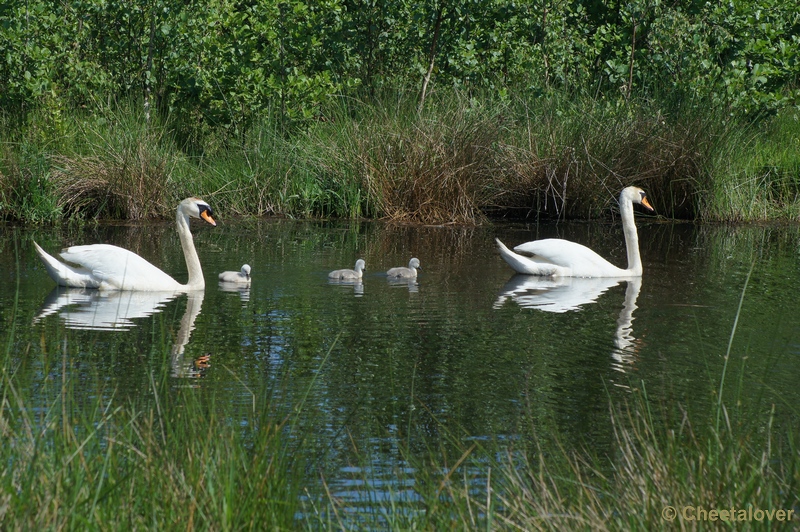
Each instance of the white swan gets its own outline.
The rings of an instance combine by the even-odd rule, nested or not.
[[[416,258],[412,258],[409,262],[408,267],[395,267],[387,271],[387,276],[391,279],[415,279],[417,276],[417,269],[421,270],[420,261]]]
[[[176,218],[177,228],[185,258],[188,272],[188,283],[184,285],[179,283],[163,271],[131,251],[113,245],[101,244],[74,246],[64,249],[60,255],[65,262],[60,261],[45,252],[37,243],[33,242],[50,276],[58,285],[76,288],[94,288],[106,290],[170,291],[183,292],[204,289],[205,285],[200,263],[190,230],[189,218],[199,218],[216,227],[210,206],[200,198],[187,198],[178,205]]]
[[[362,279],[363,272],[366,268],[364,259],[358,259],[355,264],[355,270],[347,269],[342,269],[333,271],[328,274],[328,279],[345,280],[357,280]]]
[[[626,187],[620,194],[619,203],[624,235],[626,243],[628,260],[628,269],[623,269],[616,267],[586,246],[562,239],[543,239],[520,244],[514,248],[515,253],[508,249],[500,240],[496,239],[501,256],[516,272],[531,275],[568,277],[634,277],[641,276],[643,271],[638,242],[638,235],[634,220],[633,203],[639,203],[652,212],[652,207],[647,199],[644,191],[637,187]]]
[[[247,284],[251,282],[251,275],[250,277],[251,268],[248,264],[244,264],[239,271],[225,271],[219,274],[219,281],[221,282],[230,283]]]

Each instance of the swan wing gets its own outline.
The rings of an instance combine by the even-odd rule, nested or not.
[[[102,281],[95,277],[90,270],[80,267],[71,266],[60,261],[46,252],[34,241],[34,246],[42,261],[49,275],[57,285],[66,287],[81,288],[98,288]]]
[[[583,245],[563,239],[542,239],[521,244],[513,248],[517,253],[530,256],[536,262],[547,262],[569,269],[572,277],[612,277],[625,276],[627,272],[613,265],[594,251]]]
[[[328,274],[329,279],[346,280],[353,280],[360,279],[361,277],[358,272],[348,269],[342,269],[333,271]]]
[[[219,274],[218,278],[220,282],[233,283],[243,284],[244,283],[250,283],[251,279],[240,272],[230,271],[226,271]]]
[[[417,270],[413,268],[403,267],[393,267],[386,272],[387,277],[391,278],[402,279],[412,279],[417,277]]]
[[[99,288],[123,290],[167,291],[180,289],[181,285],[170,276],[138,255],[123,248],[107,244],[94,244],[69,247],[61,252],[61,257],[66,261],[78,265],[91,274],[92,278],[96,280]]]
[[[557,275],[570,276],[569,272],[564,268],[560,267],[553,263],[524,256],[508,249],[500,240],[495,238],[501,256],[517,273],[529,275],[546,276],[553,276]]]

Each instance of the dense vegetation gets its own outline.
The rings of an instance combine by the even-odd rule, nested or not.
[[[732,3],[638,0],[629,3],[487,0],[434,1],[352,0],[213,2],[78,0],[61,3],[13,0],[0,6],[0,105],[1,109],[0,217],[30,221],[78,217],[139,217],[165,214],[182,194],[202,193],[242,214],[386,216],[423,221],[474,221],[497,208],[520,207],[523,213],[590,216],[604,211],[622,182],[646,185],[665,215],[731,219],[794,218],[798,217],[797,100],[800,65],[800,6],[797,1],[755,0]]]

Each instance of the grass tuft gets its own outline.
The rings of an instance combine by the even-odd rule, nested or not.
[[[106,113],[104,119],[92,123],[82,122],[83,134],[76,154],[53,154],[51,180],[61,208],[68,216],[80,218],[106,218],[135,220],[167,216],[172,212],[177,196],[174,192],[174,169],[182,160],[178,151],[173,146],[166,126],[147,122],[137,110]]]

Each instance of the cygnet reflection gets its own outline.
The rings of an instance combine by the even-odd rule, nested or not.
[[[250,298],[251,288],[251,284],[246,284],[227,282],[222,282],[222,281],[218,283],[220,291],[230,293],[238,293],[242,303],[248,302]]]
[[[348,279],[328,278],[328,284],[333,285],[337,285],[347,287],[352,287],[353,292],[356,297],[360,297],[364,295],[364,284],[362,279]]]
[[[395,278],[388,278],[388,284],[393,287],[405,287],[411,293],[417,293],[419,290],[419,284],[416,278],[411,279]]]

